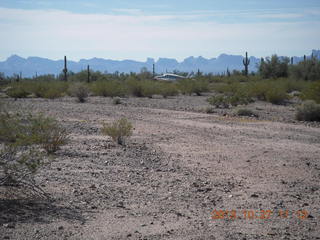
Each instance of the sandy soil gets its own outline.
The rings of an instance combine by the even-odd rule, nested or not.
[[[206,114],[201,112],[207,105],[204,97],[177,97],[169,99],[141,99],[133,98],[123,99],[121,105],[112,105],[112,100],[108,98],[91,97],[87,103],[79,104],[72,97],[54,100],[34,99],[17,100],[17,104],[23,108],[30,108],[58,118],[71,134],[71,141],[59,150],[54,161],[39,172],[36,180],[51,197],[50,201],[31,196],[23,199],[19,198],[19,189],[13,190],[17,199],[9,199],[6,189],[0,188],[0,239],[6,239],[276,239],[320,239],[320,182],[320,129],[318,124],[305,124],[294,121],[294,106],[279,106],[263,103],[255,103],[247,106],[259,113],[259,118],[242,118],[230,116],[218,109],[216,114]],[[107,137],[101,135],[100,130],[102,121],[110,121],[125,116],[135,125],[133,137],[128,140],[126,148],[116,145]],[[215,210],[231,211],[222,219],[214,219]],[[288,216],[279,216],[279,211],[285,214],[288,210]],[[303,215],[303,210],[307,211],[308,216]],[[255,213],[252,220],[251,209]],[[269,209],[273,214],[267,216]],[[234,212],[238,217],[233,220]]]

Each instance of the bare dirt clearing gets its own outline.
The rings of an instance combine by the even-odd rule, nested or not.
[[[205,97],[179,97],[171,99],[124,99],[122,105],[112,105],[112,100],[108,98],[90,98],[87,103],[79,104],[72,98],[64,98],[55,100],[27,99],[16,101],[23,108],[31,108],[58,118],[71,133],[71,141],[58,152],[55,160],[38,174],[37,180],[42,183],[42,187],[51,197],[53,201],[18,200],[9,200],[6,196],[4,189],[0,188],[0,237],[4,239],[320,239],[319,214],[320,198],[320,128],[315,125],[311,127],[289,120],[295,115],[291,107],[267,105],[250,106],[258,111],[264,112],[268,107],[269,111],[261,120],[200,113],[196,112],[206,106]],[[117,119],[125,116],[132,122],[135,128],[133,136],[125,147],[118,146],[100,134],[101,122]],[[211,211],[215,210],[236,210],[239,219],[212,219]],[[244,219],[243,210],[254,210],[258,218],[262,210],[273,210],[270,219]],[[309,216],[305,219],[300,219],[297,210],[308,210]],[[280,210],[290,212],[286,219],[277,215]],[[284,122],[269,121],[273,119],[279,120]]]

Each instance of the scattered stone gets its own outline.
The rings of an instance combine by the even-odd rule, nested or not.
[[[7,223],[2,225],[6,228],[15,228],[15,224],[13,223]]]
[[[124,203],[122,202],[118,202],[116,206],[116,207],[123,208],[124,208]]]
[[[59,230],[63,230],[65,228],[63,226],[59,226],[58,229]]]
[[[259,196],[259,195],[254,193],[254,194],[251,195],[251,197],[256,198],[260,197]]]
[[[93,184],[88,188],[95,189],[96,189],[96,185],[94,184]]]

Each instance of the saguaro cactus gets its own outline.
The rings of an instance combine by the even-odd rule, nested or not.
[[[90,80],[90,68],[88,64],[87,66],[87,81],[89,84]]]
[[[229,72],[229,68],[228,67],[226,73],[229,78],[231,75],[230,70]]]
[[[244,60],[243,58],[243,64],[245,68],[244,73],[247,77],[248,74],[248,67],[250,63],[250,59],[248,59],[248,55],[246,51],[246,56]]]
[[[64,75],[64,81],[67,81],[67,71],[68,73],[67,66],[67,59],[65,55],[64,58],[64,67],[63,71]]]
[[[155,64],[153,62],[153,77],[155,77]]]

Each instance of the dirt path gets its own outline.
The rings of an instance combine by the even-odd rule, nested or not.
[[[320,128],[309,127],[302,125],[226,117],[198,113],[110,104],[109,100],[94,99],[84,104],[78,104],[69,99],[50,101],[36,99],[19,101],[20,106],[33,108],[59,118],[72,134],[72,141],[60,150],[55,161],[38,175],[38,180],[54,200],[50,203],[42,202],[0,200],[1,222],[0,231],[3,238],[12,239],[267,239],[320,239],[319,214],[320,198]],[[125,148],[117,146],[99,133],[101,122],[116,119],[125,116],[135,125],[134,135]],[[223,219],[211,219],[213,209],[235,211],[238,219],[232,219],[234,212]],[[272,211],[270,218],[264,219],[261,210]],[[303,214],[298,210],[306,210],[310,215],[305,219],[299,219]],[[249,210],[254,210],[256,219],[243,219],[250,216]],[[288,209],[288,218],[278,216],[279,211],[284,212]]]

